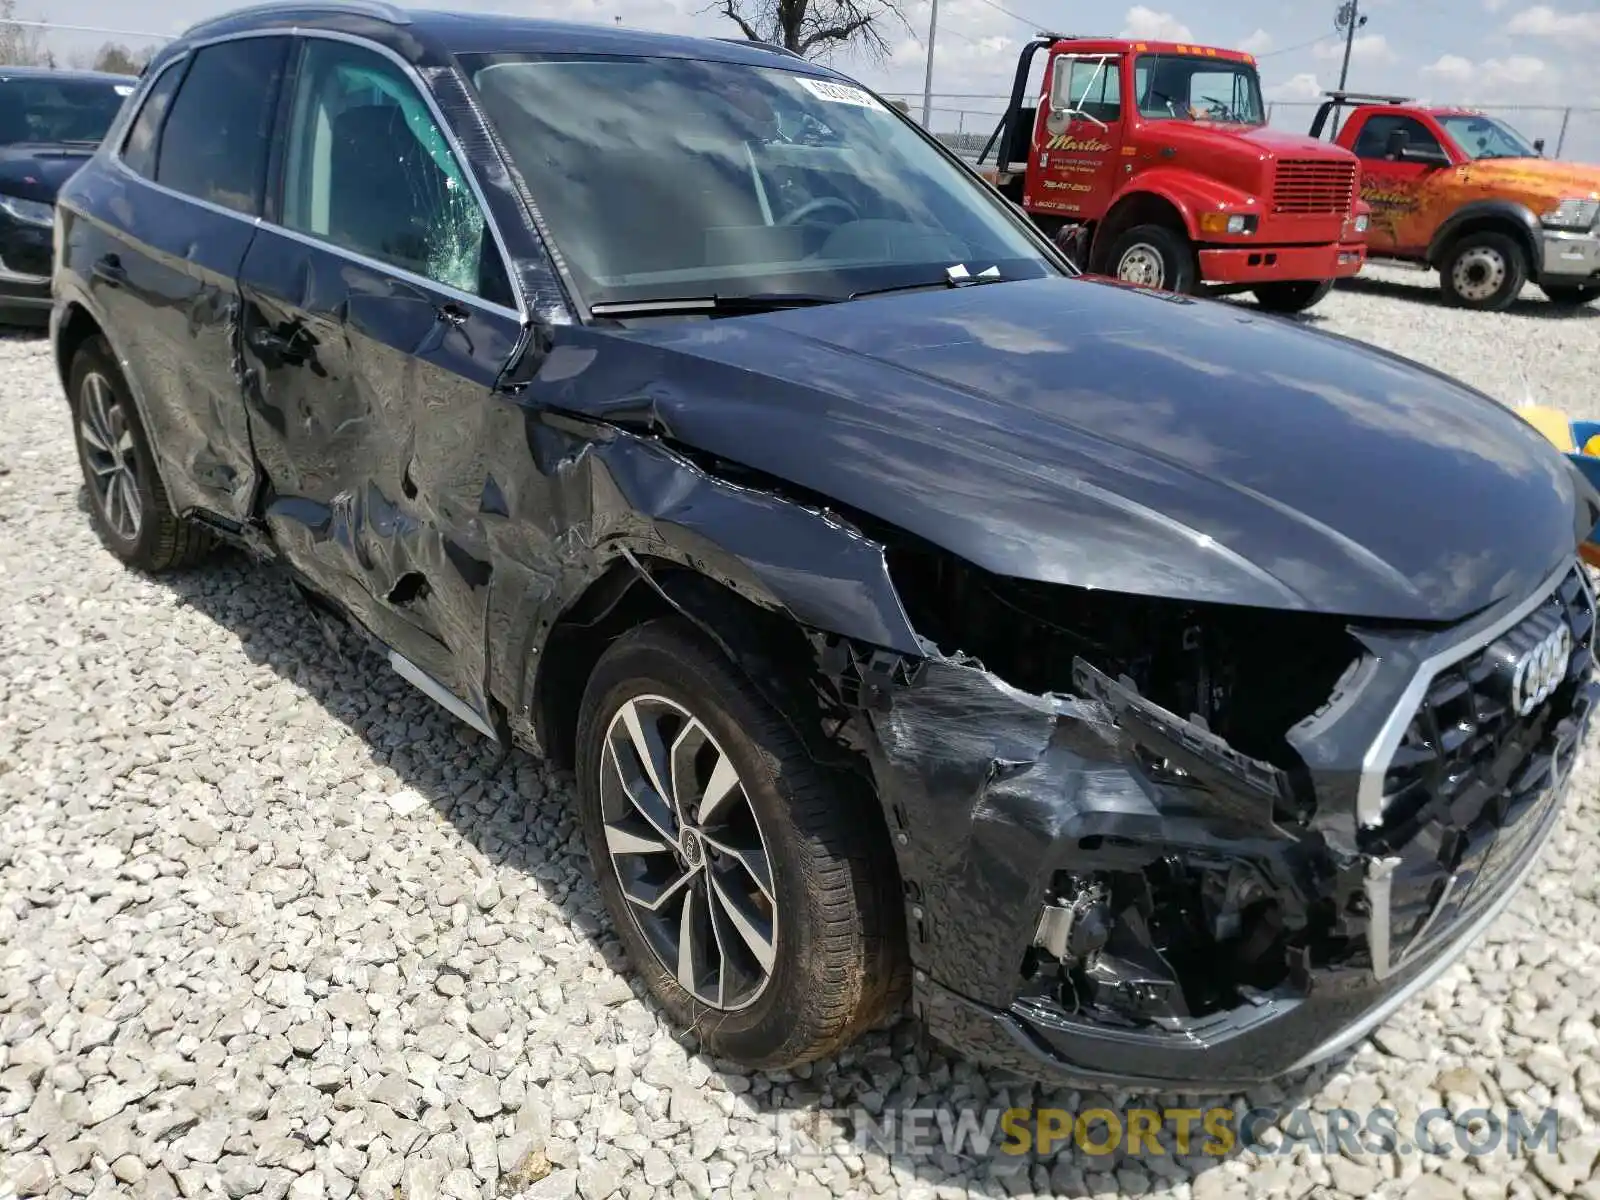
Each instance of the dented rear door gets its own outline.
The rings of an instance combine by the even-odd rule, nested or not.
[[[485,617],[490,567],[479,514],[484,475],[483,456],[496,381],[522,333],[502,258],[469,182],[434,114],[404,67],[373,48],[311,36],[301,43],[273,208],[247,255],[241,277],[247,407],[256,454],[267,483],[261,511],[276,543],[309,584],[346,607],[366,628],[484,715]]]
[[[241,523],[249,516],[257,481],[240,387],[238,273],[255,233],[264,198],[272,125],[290,38],[276,36],[238,39],[207,46],[169,65],[151,86],[117,159],[121,169],[104,174],[103,192],[89,203],[93,217],[73,254],[85,259],[90,290],[137,390],[175,510],[201,509]]]

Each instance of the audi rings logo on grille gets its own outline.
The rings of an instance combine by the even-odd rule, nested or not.
[[[1573,645],[1571,629],[1563,622],[1517,661],[1512,679],[1511,700],[1517,716],[1527,716],[1552,695],[1565,679]]]

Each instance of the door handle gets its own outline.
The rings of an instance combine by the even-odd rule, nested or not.
[[[92,268],[92,272],[95,277],[113,287],[122,286],[127,280],[127,272],[120,262],[119,257],[115,254],[107,254],[96,260]]]
[[[452,300],[443,302],[436,307],[436,316],[442,322],[449,325],[459,327],[465,324],[469,320],[470,314],[466,307],[460,303]]]

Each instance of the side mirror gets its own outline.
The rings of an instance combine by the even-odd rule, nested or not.
[[[1405,156],[1409,141],[1409,132],[1402,128],[1396,128],[1389,133],[1385,146],[1385,157],[1392,160],[1402,160]]]
[[[1537,155],[1543,157],[1545,152],[1546,142],[1544,138],[1538,138],[1533,142],[1533,147]]]
[[[1429,146],[1408,146],[1402,150],[1400,157],[1402,161],[1431,166],[1449,166],[1451,161],[1448,155],[1441,149]]]

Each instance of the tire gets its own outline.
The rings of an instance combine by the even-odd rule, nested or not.
[[[1600,286],[1542,284],[1541,288],[1552,303],[1564,307],[1580,307],[1600,298]]]
[[[672,618],[639,626],[613,642],[596,664],[581,702],[577,738],[580,819],[603,899],[630,959],[674,1021],[696,1031],[707,1050],[752,1069],[778,1069],[829,1055],[900,1006],[907,982],[903,903],[885,829],[874,815],[878,803],[859,780],[819,767],[791,727],[692,625]],[[648,745],[702,745],[692,775],[699,795],[731,765],[735,782],[712,818],[696,805],[709,841],[676,821],[670,772],[658,769],[662,791],[650,787],[629,721],[629,708]],[[686,987],[677,968],[684,909],[692,907],[700,953]],[[649,821],[623,788],[624,772],[656,816]],[[755,885],[756,871],[739,864],[766,862],[769,896]],[[715,874],[735,903],[723,903],[705,884]],[[770,945],[770,971],[763,971],[757,945]],[[740,919],[758,935],[753,940],[740,934]],[[680,874],[694,877],[688,885],[672,885]],[[722,851],[742,847],[742,859]],[[637,901],[656,900],[654,912]]]
[[[1492,230],[1467,233],[1451,247],[1441,265],[1441,281],[1446,297],[1457,306],[1483,311],[1497,312],[1506,310],[1517,299],[1528,280],[1529,264],[1527,254],[1515,238]]]
[[[152,448],[124,380],[107,343],[98,335],[84,342],[73,358],[68,384],[75,443],[89,499],[92,524],[104,545],[123,562],[141,570],[156,572],[191,566],[202,560],[215,544],[209,532],[174,515],[156,469]]]
[[[1148,224],[1131,228],[1117,237],[1105,253],[1102,265],[1104,274],[1140,286],[1182,293],[1193,293],[1197,283],[1198,264],[1193,247],[1182,234],[1160,225]]]
[[[1333,290],[1333,280],[1321,281],[1300,281],[1260,285],[1252,289],[1259,307],[1268,312],[1290,314],[1306,311],[1322,301]]]

